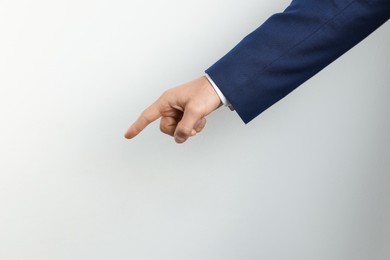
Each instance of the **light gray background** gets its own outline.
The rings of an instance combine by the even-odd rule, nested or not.
[[[0,0],[0,259],[59,260],[63,259],[206,260],[283,260],[384,260],[390,258],[390,105],[388,101],[390,97],[390,23],[386,24],[341,58],[246,126],[235,113],[223,108],[210,115],[204,132],[182,145],[176,145],[170,137],[160,134],[158,123],[153,124],[134,140],[126,141],[122,135],[142,110],[152,102],[166,89],[194,79],[273,13],[283,10],[290,1],[240,0],[154,1],[98,1]]]

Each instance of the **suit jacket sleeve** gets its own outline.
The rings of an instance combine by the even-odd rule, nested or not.
[[[246,37],[228,53],[205,71],[209,75],[233,106],[243,121],[247,123],[325,67],[362,40],[390,18],[390,0],[293,0],[284,12],[273,15],[258,28]]]

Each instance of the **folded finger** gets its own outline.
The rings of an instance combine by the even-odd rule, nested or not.
[[[173,136],[178,123],[178,122],[175,118],[171,117],[162,117],[160,121],[160,128],[161,132],[162,132],[168,135]]]
[[[201,132],[204,128],[207,122],[208,121],[204,118],[203,118],[199,120],[198,121],[196,125],[195,125],[194,129],[197,133]]]
[[[193,130],[196,123],[201,117],[201,115],[196,107],[188,106],[187,106],[184,111],[183,116],[180,122],[179,122],[174,134],[175,140],[178,143],[184,143],[189,137],[194,135],[197,132]]]

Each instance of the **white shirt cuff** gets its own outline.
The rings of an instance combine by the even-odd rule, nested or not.
[[[208,74],[205,74],[206,77],[211,84],[215,91],[219,97],[224,106],[228,106],[232,105],[230,103],[223,94],[212,79],[210,78]]]

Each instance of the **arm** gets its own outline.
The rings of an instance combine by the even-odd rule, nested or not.
[[[390,18],[390,0],[294,0],[284,12],[272,16],[261,26],[242,40],[238,45],[206,71],[233,106],[244,122],[248,122],[292,91],[362,40]]]
[[[362,40],[390,18],[390,0],[294,0],[284,12],[272,16],[261,26],[242,40],[238,45],[206,71],[208,75],[235,109],[244,122],[248,122],[289,93]],[[161,131],[175,137],[176,142],[181,143],[202,130],[206,123],[204,117],[216,109],[221,105],[221,101],[206,77],[202,77],[188,83],[170,90],[163,94],[157,101],[144,111],[134,124],[130,128],[124,136],[129,139],[136,136],[150,123],[161,117],[160,127]]]

